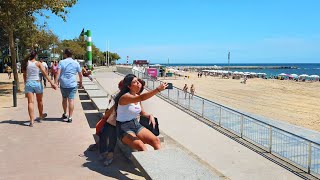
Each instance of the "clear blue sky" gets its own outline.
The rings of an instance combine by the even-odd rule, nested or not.
[[[80,0],[71,10],[66,23],[52,15],[48,22],[48,28],[58,35],[60,39],[71,39],[78,36],[83,28],[92,30],[92,41],[102,50],[106,51],[106,41],[109,40],[110,51],[118,53],[122,59],[118,62],[125,62],[126,56],[129,56],[131,61],[135,59],[147,59],[154,63],[166,63],[169,57],[171,63],[227,63],[227,52],[231,51],[231,63],[276,63],[301,62],[320,63],[320,0],[271,0],[265,1],[243,0],[161,0],[157,1],[143,0]]]

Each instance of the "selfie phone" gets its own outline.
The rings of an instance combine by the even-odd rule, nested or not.
[[[167,83],[168,87],[167,85],[166,89],[173,89],[173,84],[171,83]]]

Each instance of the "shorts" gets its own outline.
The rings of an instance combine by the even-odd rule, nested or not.
[[[74,99],[77,89],[77,87],[71,88],[64,88],[60,87],[61,93],[63,98]]]
[[[26,82],[25,89],[25,93],[31,93],[42,94],[43,92],[43,87],[41,83],[39,82],[41,81],[33,80],[29,80]]]
[[[138,118],[136,118],[129,121],[122,122],[118,121],[116,123],[117,135],[120,140],[126,135],[130,133],[134,133],[136,135],[144,128],[139,122],[137,119]]]

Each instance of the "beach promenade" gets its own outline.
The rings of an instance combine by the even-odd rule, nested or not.
[[[299,179],[301,178],[291,172],[253,151],[199,121],[195,118],[157,97],[154,97],[142,103],[147,111],[153,113],[159,120],[160,128],[162,132],[176,141],[201,160],[210,166],[218,172],[222,173],[226,177],[232,179]],[[104,89],[109,92],[115,92],[117,89],[116,85],[112,85],[112,83],[116,83],[123,77],[113,73],[101,72],[97,72],[94,77]]]
[[[88,146],[94,142],[92,135],[95,131],[94,124],[97,119],[97,112],[83,92],[77,95],[75,101],[75,113],[71,124],[64,122],[60,119],[62,112],[60,91],[46,88],[44,94],[44,109],[48,114],[48,118],[41,123],[36,123],[33,128],[26,126],[28,121],[27,100],[19,94],[18,107],[13,108],[10,103],[0,109],[0,159],[0,179],[144,179],[139,171],[117,149],[114,162],[109,167],[103,167],[96,152],[87,151]],[[158,97],[154,97],[142,103],[147,112],[151,112],[159,119],[160,129],[166,137],[164,148],[179,147],[203,164],[208,167],[223,179],[300,179],[300,177],[285,168],[266,158],[201,122]],[[112,72],[99,71],[94,74],[97,85],[102,86],[109,94],[117,91],[117,83],[124,77]]]
[[[36,122],[33,128],[27,127],[28,119],[27,101],[21,93],[18,97],[18,107],[12,107],[12,101],[10,96],[4,97],[10,100],[5,103],[1,102],[0,117],[0,179],[8,180],[9,179],[21,179],[25,180],[42,179],[65,179],[69,180],[74,179],[144,179],[139,172],[130,161],[125,158],[120,151],[116,149],[115,157],[117,160],[106,169],[98,159],[98,153],[86,149],[95,142],[92,135],[95,131],[94,127],[90,127],[90,120],[97,111],[88,103],[88,100],[80,100],[78,94],[75,99],[75,109],[72,123],[63,122],[61,118],[62,113],[60,89],[55,91],[50,88],[46,88],[44,92],[44,112],[48,112],[48,118],[41,123]],[[1,82],[5,79],[2,75]],[[36,116],[38,114],[36,109]]]

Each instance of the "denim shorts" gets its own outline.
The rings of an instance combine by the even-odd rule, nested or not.
[[[136,135],[144,128],[139,122],[137,119],[138,118],[136,118],[129,121],[121,122],[117,121],[116,123],[117,135],[120,140],[126,135],[130,133],[134,133]]]
[[[25,93],[31,93],[42,94],[43,92],[43,87],[41,83],[39,82],[41,81],[33,80],[29,80],[26,82],[25,89]]]
[[[63,98],[74,99],[77,89],[77,87],[71,88],[64,88],[60,87],[60,90]]]

